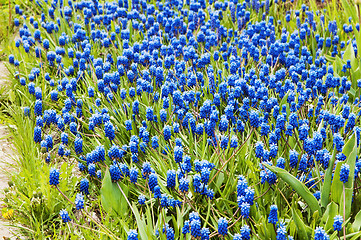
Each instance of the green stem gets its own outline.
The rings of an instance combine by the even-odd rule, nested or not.
[[[344,224],[343,229],[344,240],[346,240],[346,230],[345,225],[346,227],[345,220],[345,201],[346,203],[345,194],[345,183],[343,183],[343,220]]]

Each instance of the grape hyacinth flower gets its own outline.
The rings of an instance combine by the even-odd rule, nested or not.
[[[345,163],[341,165],[340,176],[340,181],[344,183],[346,183],[348,181],[350,169],[349,165],[346,163]]]
[[[248,225],[243,225],[245,226],[242,226],[240,230],[241,234],[241,239],[244,240],[249,240],[250,238],[251,229],[250,228]]]
[[[49,181],[50,185],[57,186],[59,183],[59,174],[60,176],[59,170],[55,169],[56,168],[51,168],[50,172]]]
[[[271,205],[270,209],[270,213],[268,218],[268,222],[272,224],[276,224],[278,221],[278,215],[277,211],[278,211],[277,205]]]
[[[128,236],[127,235],[127,240],[138,240],[138,234],[136,230],[131,229],[127,234]]]
[[[89,180],[85,178],[83,178],[80,182],[80,190],[84,195],[88,195],[89,193]]]
[[[139,195],[138,198],[138,202],[140,205],[144,205],[146,200],[146,197],[143,195]]]
[[[84,207],[84,196],[80,193],[79,192],[76,196],[75,201],[76,209],[79,210],[83,209]]]
[[[338,215],[337,214],[334,218],[334,222],[333,225],[334,231],[341,231],[343,222],[343,220],[342,216]]]
[[[61,209],[59,214],[61,217],[63,222],[66,223],[70,221],[71,221],[71,220],[68,213],[65,209]]]
[[[224,218],[223,217],[219,219],[218,222],[218,234],[223,236],[227,235],[228,231],[228,221]]]
[[[314,236],[314,240],[328,240],[329,238],[329,237],[325,231],[322,227],[316,227]]]

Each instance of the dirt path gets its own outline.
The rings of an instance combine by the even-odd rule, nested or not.
[[[7,139],[8,134],[7,127],[1,124],[0,125],[0,198],[3,198],[4,194],[4,189],[8,187],[8,177],[6,172],[11,170],[8,165],[14,163],[14,156],[13,147],[11,143]],[[4,204],[0,199],[0,239],[4,239],[8,238],[15,239],[12,233],[14,230],[13,228],[6,226],[8,222],[2,218],[1,210]],[[0,62],[0,89],[6,85],[7,77],[8,72],[3,62]]]

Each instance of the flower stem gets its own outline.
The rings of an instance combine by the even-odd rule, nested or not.
[[[343,183],[343,199],[344,197],[343,202],[343,219],[344,225],[343,230],[344,240],[346,240],[346,230],[345,225],[346,227],[345,220],[345,201],[346,203],[345,194],[345,183]]]

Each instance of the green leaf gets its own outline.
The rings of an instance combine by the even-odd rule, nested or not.
[[[345,53],[344,51],[343,59],[344,61],[351,60],[351,62],[355,59],[354,50],[351,42],[346,48]]]
[[[361,232],[355,233],[357,235],[354,235],[351,239],[351,240],[355,240],[359,239],[360,235],[361,237]],[[350,235],[352,235],[350,234],[348,235],[346,235],[346,237]]]
[[[338,213],[338,205],[334,202],[330,202],[327,206],[326,210],[323,215],[322,220],[325,224],[325,230],[327,231],[333,227],[334,218]]]
[[[361,33],[359,31],[355,31],[356,45],[357,43],[357,49],[361,49]]]
[[[322,207],[326,207],[327,206],[329,202],[329,198],[331,190],[331,181],[333,168],[336,157],[336,149],[334,149],[333,152],[332,157],[330,161],[325,175],[324,182],[322,189],[321,196],[321,205]]]
[[[292,207],[291,209],[292,213],[292,217],[296,226],[297,230],[297,235],[298,239],[302,240],[306,240],[309,239],[307,235],[307,233],[306,228],[304,223],[298,214],[295,208],[296,207]]]
[[[355,231],[359,231],[361,226],[361,211],[360,211],[356,214],[355,219],[352,225],[352,229]]]
[[[101,202],[105,211],[111,214],[117,213],[115,214],[120,215],[127,215],[128,204],[127,204],[125,199],[121,192],[120,191],[116,183],[111,182],[111,177],[108,169],[107,168],[104,178],[102,182],[101,193]],[[123,192],[124,190],[126,195],[127,193],[127,188],[123,186]],[[124,184],[120,184],[121,187]]]
[[[138,230],[140,235],[140,239],[149,239],[148,236],[147,231],[146,233],[147,226],[145,222],[140,216],[137,206],[134,204],[133,203],[134,214],[136,219]]]
[[[271,166],[267,164],[262,164],[266,167],[273,172],[280,178],[291,186],[305,201],[309,206],[313,212],[318,211],[321,213],[321,210],[316,198],[313,195],[305,185],[292,175],[285,170],[277,167]]]
[[[8,94],[9,94],[9,99],[11,102],[15,102],[16,98],[15,94],[13,90],[10,90]]]
[[[342,152],[346,157],[346,163],[350,166],[350,171],[348,180],[345,184],[345,200],[343,200],[343,182],[341,182],[339,178],[341,166],[344,162],[338,162],[334,175],[331,188],[331,199],[337,203],[341,206],[345,205],[345,214],[346,218],[349,218],[351,211],[352,197],[354,181],[354,176],[355,166],[357,153],[357,149],[356,132],[347,142],[344,147]]]
[[[353,72],[351,76],[352,76],[351,83],[351,84],[353,91],[355,91],[356,94],[356,90],[354,89],[358,89],[357,84],[357,80],[361,78],[361,71],[360,67],[356,67],[358,68],[354,71]]]

